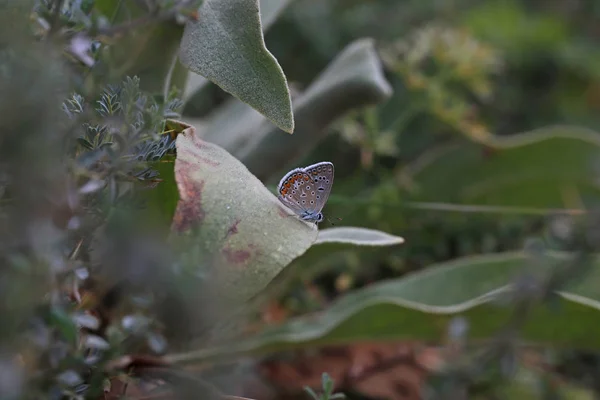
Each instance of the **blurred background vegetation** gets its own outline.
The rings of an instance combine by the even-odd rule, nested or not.
[[[292,3],[265,36],[267,45],[280,62],[291,84],[302,87],[308,84],[348,42],[364,36],[375,38],[384,63],[386,76],[394,87],[394,97],[380,106],[357,111],[333,125],[323,143],[306,157],[305,164],[322,159],[331,160],[336,166],[336,184],[326,210],[331,219],[342,218],[341,225],[358,225],[401,234],[408,239],[406,244],[393,250],[387,249],[376,254],[344,249],[344,257],[331,257],[333,261],[319,263],[318,278],[323,290],[335,290],[335,280],[351,281],[351,287],[422,268],[430,264],[462,256],[521,249],[527,237],[544,235],[549,223],[543,209],[579,208],[583,199],[570,204],[568,196],[545,198],[548,182],[526,178],[509,185],[499,180],[493,194],[469,195],[461,186],[478,178],[465,176],[462,169],[448,170],[444,164],[428,174],[426,182],[415,181],[414,170],[437,150],[454,145],[468,148],[475,141],[482,160],[493,157],[495,150],[485,143],[495,136],[508,136],[554,125],[570,125],[594,129],[598,123],[596,92],[600,59],[593,20],[600,10],[592,1],[449,1],[445,2],[389,1],[307,1]],[[536,157],[556,157],[557,166],[543,173],[550,176],[557,170],[571,168],[560,163],[562,156],[523,151],[523,168],[536,164]],[[497,178],[527,174],[512,161],[496,166]],[[448,203],[474,206],[444,208],[435,203]],[[596,200],[590,196],[583,204],[594,207]],[[410,201],[422,197],[432,201],[422,202]],[[212,100],[218,102],[221,98],[217,93]],[[499,206],[480,209],[475,206]]]
[[[332,278],[343,279],[344,272],[351,274],[356,284],[399,274],[459,256],[521,249],[527,237],[544,235],[548,217],[533,210],[508,209],[482,210],[456,207],[454,211],[437,208],[434,204],[410,202],[421,196],[432,202],[497,206],[521,205],[533,208],[577,208],[581,205],[594,206],[597,199],[590,197],[569,203],[568,196],[549,199],[542,180],[524,178],[513,184],[497,181],[498,190],[491,194],[469,195],[463,185],[478,178],[464,176],[465,170],[434,169],[421,181],[416,181],[414,170],[438,149],[454,145],[467,147],[476,142],[482,159],[495,157],[491,136],[508,136],[554,125],[570,125],[594,129],[598,124],[598,102],[596,98],[600,57],[593,20],[600,10],[592,1],[450,1],[446,2],[388,1],[303,1],[292,4],[267,33],[267,45],[278,59],[292,84],[305,85],[350,41],[365,36],[374,37],[384,63],[386,76],[394,87],[394,96],[382,106],[358,111],[336,123],[322,145],[306,158],[306,163],[322,159],[331,160],[337,166],[335,188],[326,210],[329,216],[343,218],[343,224],[365,226],[401,234],[408,239],[406,244],[394,250],[386,249],[378,256],[363,253],[363,260],[337,257]],[[496,177],[518,177],[529,172],[518,169],[516,159],[496,167]],[[536,164],[536,157],[547,157],[532,150],[521,152],[523,168]],[[571,166],[561,164],[544,173],[549,175]],[[557,164],[564,159],[556,153]]]
[[[533,266],[548,263],[547,252],[564,251],[571,258],[543,280],[517,274],[487,290],[514,283],[510,316],[498,323],[488,323],[483,312],[465,315],[455,312],[443,318],[433,314],[426,324],[412,314],[397,322],[399,331],[383,344],[367,333],[358,341],[322,348],[311,342],[309,346],[212,369],[202,365],[203,383],[169,369],[162,356],[187,345],[197,325],[206,324],[203,272],[189,272],[160,240],[164,226],[139,205],[149,200],[160,206],[173,201],[149,192],[169,184],[156,160],[168,157],[180,128],[165,121],[170,118],[199,121],[227,105],[232,97],[210,82],[186,95],[181,65],[171,65],[183,28],[195,8],[175,1],[45,1],[2,4],[0,32],[1,218],[0,323],[0,398],[119,398],[134,369],[161,381],[179,382],[177,398],[203,398],[216,387],[231,394],[256,398],[319,398],[331,398],[332,383],[321,374],[328,373],[348,398],[435,399],[559,398],[588,399],[600,397],[600,359],[596,325],[599,282],[589,260],[599,246],[600,150],[596,131],[600,123],[600,3],[592,0],[442,0],[291,0],[265,34],[266,45],[280,63],[295,99],[349,44],[360,38],[372,38],[393,93],[387,101],[330,116],[331,123],[320,133],[300,142],[300,161],[270,168],[268,157],[259,176],[271,188],[288,169],[328,159],[335,164],[335,183],[320,228],[357,225],[405,237],[403,246],[363,248],[330,244],[313,247],[289,266],[263,294],[266,300],[249,328],[251,332],[325,310],[339,298],[384,281],[401,279],[453,260],[476,263],[471,256],[523,252]],[[471,287],[487,286],[489,276],[474,272],[432,287],[439,292],[467,293]],[[588,285],[572,292],[594,313],[567,307],[553,294],[575,279]],[[519,333],[529,316],[548,325],[529,326],[523,342]],[[147,14],[149,23],[127,25]],[[138,384],[129,398],[143,398]],[[475,326],[476,341],[467,340]],[[361,329],[340,324],[342,330]]]

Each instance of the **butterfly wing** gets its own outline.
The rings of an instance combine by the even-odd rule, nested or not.
[[[305,188],[306,184],[312,182],[310,177],[302,168],[297,168],[287,173],[281,180],[278,186],[278,197],[282,203],[283,203],[289,208],[293,210],[296,214],[301,215],[307,210],[306,192]]]
[[[321,211],[326,203],[330,194],[332,188],[334,176],[334,165],[330,162],[320,162],[302,169],[310,178],[311,189],[307,191],[308,201],[311,205],[310,209],[317,213]],[[307,189],[309,185],[305,185]],[[313,200],[315,204],[311,204]]]

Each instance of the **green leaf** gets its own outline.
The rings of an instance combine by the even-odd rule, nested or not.
[[[200,250],[196,253],[206,256],[201,260],[195,260],[197,264],[205,264],[209,267],[211,286],[219,292],[219,298],[236,303],[242,303],[257,294],[283,269],[294,259],[304,253],[317,238],[316,225],[301,221],[288,209],[242,164],[221,148],[198,138],[191,130],[177,137],[177,157],[175,163],[175,176],[179,193],[179,200],[172,226],[173,231],[184,235],[175,236],[177,241],[185,240]]]
[[[289,4],[292,0],[260,0],[260,9],[261,23],[263,32],[267,32],[269,28],[281,13]],[[183,95],[183,99],[186,101],[191,98],[209,82],[209,81],[202,76],[190,72]]]
[[[166,227],[167,232],[172,221],[179,198],[177,186],[174,173],[175,157],[169,153],[165,153],[160,160],[154,162],[150,162],[148,166],[154,171],[158,172],[158,181],[156,186],[143,189],[138,191],[137,195],[143,200],[146,222],[152,221],[157,223],[160,228]],[[187,124],[174,119],[167,119],[165,122],[165,131],[160,135],[171,135],[171,137],[176,137],[181,134],[193,134],[194,129]]]
[[[325,229],[320,231],[317,240],[314,244],[329,243],[342,243],[367,246],[387,246],[396,245],[404,243],[404,239],[400,237],[376,230],[356,227],[336,227],[334,228]]]
[[[437,149],[427,154],[406,170],[412,183],[414,200],[480,205],[509,206],[545,208],[577,207],[579,200],[597,199],[600,194],[598,179],[600,151],[600,136],[595,132],[583,128],[564,126],[554,126],[507,137],[495,138],[488,143],[487,149],[479,145],[468,143]],[[567,204],[572,198],[575,204]]]
[[[153,188],[151,187],[142,191],[140,195],[145,200],[149,218],[154,218],[162,226],[169,226],[175,213],[176,205],[179,198],[174,176],[174,161],[172,156],[167,156],[162,160],[150,164],[151,168],[159,173],[160,182]]]
[[[568,256],[560,253],[548,254],[547,262],[534,264],[521,252],[467,257],[450,262],[438,264],[409,276],[372,285],[342,297],[328,309],[318,314],[292,320],[280,326],[268,329],[254,336],[218,347],[168,357],[170,361],[185,363],[227,356],[231,357],[288,350],[307,346],[336,345],[360,341],[403,340],[439,340],[446,335],[449,321],[459,314],[468,321],[468,333],[471,339],[488,338],[505,325],[511,316],[512,309],[502,296],[512,294],[512,283],[525,272],[545,275],[562,266]],[[559,292],[559,307],[552,308],[539,304],[533,308],[521,332],[525,340],[546,344],[600,348],[600,327],[595,323],[600,305],[600,258],[594,257],[585,280],[573,283]]]
[[[192,71],[203,76],[242,101],[254,108],[283,130],[290,133],[294,132],[294,121],[286,78],[277,61],[265,46],[259,12],[258,0],[205,0],[199,11],[199,22],[187,22],[180,47],[180,61]]]
[[[260,0],[260,9],[261,21],[263,32],[266,32],[283,10],[292,0]],[[195,96],[209,81],[201,75],[191,72],[189,74],[183,95],[183,99],[187,101]]]
[[[325,371],[322,375],[322,387],[325,395],[328,397],[332,394],[334,387],[334,383],[326,372]]]
[[[383,76],[378,57],[375,53],[372,40],[362,39],[349,45],[315,81],[310,85],[305,93],[295,96],[294,105],[297,124],[295,136],[284,136],[258,113],[243,103],[233,99],[225,104],[204,121],[202,136],[208,140],[225,148],[238,158],[242,156],[244,162],[261,159],[262,152],[276,153],[269,143],[275,141],[291,155],[299,159],[317,145],[326,133],[325,127],[351,109],[374,104],[387,100],[392,90]],[[282,167],[282,161],[290,162],[290,158],[285,158],[278,154],[266,154],[263,162],[269,159],[270,164],[277,155],[278,168],[268,167],[265,162],[264,169],[272,172]]]
[[[86,139],[82,137],[78,137],[80,138],[77,138],[77,142],[83,147],[88,150],[92,150],[94,147],[92,143]]]

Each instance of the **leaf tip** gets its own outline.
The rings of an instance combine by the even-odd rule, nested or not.
[[[289,118],[289,122],[287,121],[286,120],[287,124],[286,125],[282,125],[281,128],[284,131],[290,134],[292,134],[294,133],[295,125],[294,119],[292,114],[290,120]]]
[[[390,246],[404,244],[404,238],[379,231],[370,229],[354,227],[339,227],[337,228],[330,228],[320,231],[317,240],[314,244],[331,243],[338,243],[365,246]]]

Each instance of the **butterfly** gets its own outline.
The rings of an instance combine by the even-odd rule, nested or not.
[[[281,202],[296,213],[303,220],[309,222],[318,223],[323,220],[322,210],[327,201],[331,191],[334,175],[334,165],[330,162],[321,162],[302,168],[296,168],[286,174],[279,183],[278,188],[278,197]]]

